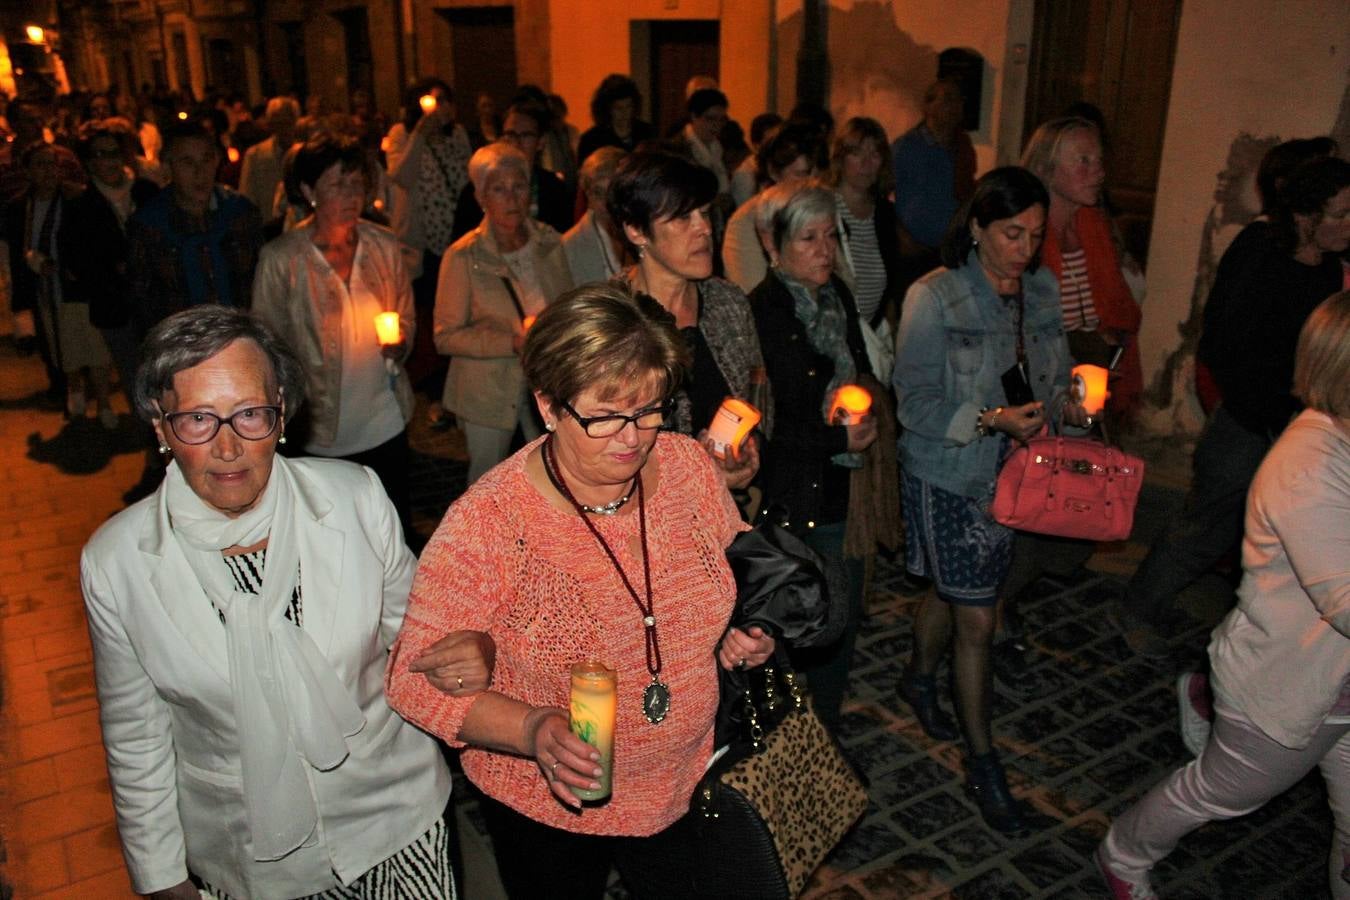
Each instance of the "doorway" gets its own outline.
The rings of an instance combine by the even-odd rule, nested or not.
[[[358,90],[363,90],[369,95],[374,95],[373,60],[369,29],[369,19],[366,7],[353,7],[333,13],[343,27],[347,73],[346,94],[338,108],[346,109],[351,95]]]
[[[651,116],[659,135],[665,135],[682,123],[687,115],[685,88],[689,79],[697,74],[719,78],[720,22],[713,20],[654,20],[649,22],[649,45]]]
[[[1062,114],[1072,104],[1084,101],[1096,105],[1103,112],[1109,140],[1107,189],[1126,246],[1140,264],[1146,263],[1182,0],[1087,0],[1071,3],[1036,0],[1023,133],[1028,139],[1038,124]]]
[[[471,131],[478,127],[476,107],[479,94],[486,94],[494,100],[498,116],[502,115],[517,87],[514,9],[510,7],[462,7],[436,10],[450,25],[452,76],[458,120]]]

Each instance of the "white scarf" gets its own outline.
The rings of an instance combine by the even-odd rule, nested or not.
[[[207,505],[193,492],[176,463],[169,464],[164,494],[173,533],[205,591],[225,616],[231,688],[238,733],[245,803],[256,860],[276,860],[317,838],[318,811],[305,766],[325,771],[338,767],[350,754],[346,739],[365,728],[364,715],[325,656],[305,631],[285,618],[299,570],[294,477],[284,457],[274,457],[270,480],[253,508],[233,519]],[[261,596],[237,590],[220,553],[232,546],[252,546],[266,537],[269,542]]]

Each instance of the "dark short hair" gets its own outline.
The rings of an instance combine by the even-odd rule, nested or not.
[[[101,138],[108,138],[115,141],[119,149],[129,160],[134,154],[137,137],[133,125],[129,120],[119,117],[109,117],[101,120],[85,122],[81,127],[75,149],[77,155],[82,162],[87,163],[91,160],[94,142]]]
[[[1342,190],[1350,186],[1350,162],[1334,157],[1323,157],[1306,161],[1292,170],[1278,193],[1277,203],[1270,213],[1276,247],[1291,254],[1298,249],[1300,235],[1295,216],[1301,215],[1320,221],[1327,203]]]
[[[725,108],[729,106],[729,101],[723,92],[715,88],[701,88],[689,96],[687,103],[687,109],[691,117],[697,117],[702,115],[712,108],[719,106]]]
[[[304,402],[305,378],[303,368],[291,349],[257,318],[245,311],[216,304],[205,304],[187,308],[165,318],[150,330],[142,345],[135,380],[133,401],[135,410],[145,421],[153,421],[159,414],[158,402],[166,392],[173,390],[175,374],[199,365],[219,353],[236,340],[246,339],[257,345],[268,359],[271,367],[271,382],[281,392],[288,420],[298,411]]]
[[[751,121],[749,137],[751,143],[757,148],[769,132],[783,123],[783,117],[773,112],[766,112],[755,116]]]
[[[1262,211],[1269,214],[1280,204],[1280,193],[1290,173],[1302,163],[1315,159],[1337,155],[1339,143],[1329,136],[1288,140],[1273,147],[1263,156],[1257,171],[1256,182],[1262,205]]]
[[[200,140],[206,143],[218,153],[219,149],[219,143],[203,126],[199,120],[191,118],[187,120],[176,120],[164,128],[162,132],[162,146],[161,157],[167,157],[173,153],[180,144],[190,140]]]
[[[652,223],[661,219],[683,216],[712,202],[718,192],[716,176],[710,170],[679,155],[662,151],[638,151],[628,156],[619,164],[609,188],[606,204],[612,218],[620,227],[631,226],[650,236]]]
[[[313,189],[322,175],[334,165],[339,165],[342,173],[360,171],[369,187],[372,177],[367,154],[357,139],[350,136],[324,132],[319,132],[298,149],[294,157],[292,168],[293,177],[298,185],[305,185]]]
[[[780,171],[790,165],[801,156],[806,156],[811,162],[814,169],[823,170],[828,164],[826,141],[822,132],[809,123],[790,120],[760,145],[756,155],[756,174],[760,182],[769,183],[775,180],[772,173],[776,170]]]
[[[660,382],[662,399],[670,397],[683,381],[690,364],[690,352],[672,317],[657,301],[644,294],[633,295],[609,282],[596,282],[571,290],[546,307],[529,330],[521,353],[521,365],[530,387],[551,401],[573,403],[586,389],[595,389],[603,399],[613,399],[651,377]]]
[[[533,100],[522,97],[513,101],[508,107],[503,117],[503,121],[512,114],[522,115],[530,119],[534,122],[541,138],[549,129],[552,118],[551,113],[543,106]]]
[[[808,124],[817,129],[823,136],[827,136],[833,131],[835,124],[834,116],[824,107],[819,104],[809,101],[802,101],[792,108],[788,117],[788,121]]]
[[[590,106],[592,117],[596,126],[607,127],[611,124],[610,109],[615,102],[624,99],[631,99],[634,103],[636,111],[640,113],[642,102],[642,96],[635,81],[628,76],[615,73],[605,77],[598,86],[592,98]]]
[[[941,248],[942,263],[949,268],[958,268],[964,263],[974,245],[974,240],[970,227],[972,221],[984,229],[995,221],[1011,218],[1038,204],[1048,211],[1050,202],[1048,192],[1039,178],[1027,169],[1017,166],[1003,166],[990,171],[975,182],[973,194],[956,215]],[[1039,252],[1027,269],[1033,273],[1039,265]]]
[[[404,91],[403,98],[403,123],[406,129],[411,130],[424,114],[420,104],[420,98],[436,88],[440,88],[444,94],[447,100],[453,100],[453,92],[449,84],[439,77],[432,76],[419,79],[410,83]]]

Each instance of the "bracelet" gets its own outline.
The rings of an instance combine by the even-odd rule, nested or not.
[[[989,411],[989,407],[981,407],[977,415],[975,426],[975,430],[977,437],[986,437],[989,433],[983,421],[984,415]]]
[[[996,431],[996,423],[999,416],[1004,410],[1004,407],[1000,406],[993,410],[986,428],[986,434],[991,435]]]

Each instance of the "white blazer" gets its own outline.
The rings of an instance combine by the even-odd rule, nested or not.
[[[296,479],[295,508],[300,557],[303,628],[326,655],[366,717],[365,729],[349,740],[352,754],[331,772],[307,768],[321,820],[311,841],[279,861],[255,861],[244,803],[224,628],[170,529],[163,489],[112,518],[94,534],[81,555],[82,582],[93,646],[103,737],[124,853],[135,889],[143,894],[177,885],[191,871],[237,899],[299,896],[330,888],[334,871],[345,884],[418,839],[445,810],[451,779],[435,741],[390,710],[382,688],[388,650],[400,629],[416,561],[404,543],[395,512],[373,472],[335,459],[288,460]]]

